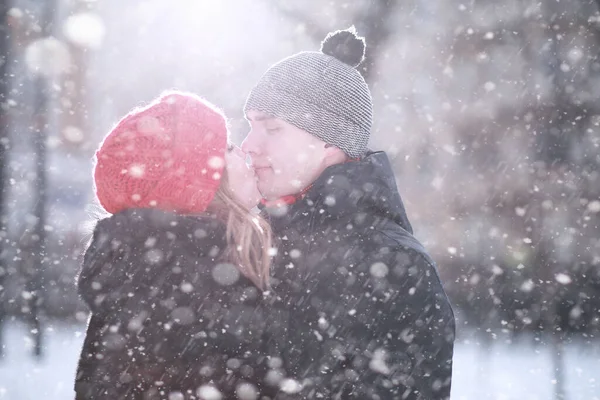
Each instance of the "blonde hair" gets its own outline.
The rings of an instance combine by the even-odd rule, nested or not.
[[[269,286],[269,280],[271,261],[270,250],[272,243],[272,231],[266,220],[259,215],[253,214],[238,201],[230,188],[226,170],[224,170],[221,179],[221,183],[212,202],[207,209],[225,222],[226,226],[226,232],[227,248],[223,256],[229,262],[235,265],[241,273],[253,282],[260,290],[267,290]]]

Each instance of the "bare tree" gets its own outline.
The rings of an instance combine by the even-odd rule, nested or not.
[[[0,3],[0,255],[4,247],[6,230],[4,213],[5,191],[6,187],[5,182],[6,148],[8,144],[8,105],[9,81],[10,41],[9,39],[8,14],[10,5],[8,0],[1,0]],[[6,296],[4,288],[4,283],[7,277],[7,273],[4,267],[4,260],[0,257],[0,356],[3,356],[3,342],[2,338],[3,324],[6,312],[5,307]]]
[[[23,309],[29,322],[34,339],[34,354],[37,358],[42,356],[43,345],[42,314],[44,299],[43,267],[46,260],[45,254],[47,209],[47,179],[46,175],[47,163],[47,153],[46,142],[49,131],[49,124],[50,84],[48,76],[43,73],[34,73],[32,80],[34,91],[33,118],[34,120],[31,139],[32,146],[35,156],[35,177],[33,183],[33,202],[34,206],[32,219],[28,222],[20,241],[21,257],[21,269],[25,279],[25,302]],[[56,4],[54,0],[46,0],[41,3],[39,18],[34,23],[40,27],[40,34],[38,39],[48,38],[52,33],[55,8]]]

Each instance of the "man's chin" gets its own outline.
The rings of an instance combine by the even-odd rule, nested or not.
[[[268,200],[270,200],[273,194],[272,191],[272,185],[269,184],[269,182],[265,180],[257,179],[257,187],[263,199]]]
[[[272,181],[263,178],[262,180],[260,179],[257,180],[257,186],[262,198],[268,202],[278,200],[289,195],[293,195],[295,193],[288,193],[290,192],[289,188],[287,191],[283,190],[275,186]],[[299,190],[296,192],[298,193],[301,191]]]

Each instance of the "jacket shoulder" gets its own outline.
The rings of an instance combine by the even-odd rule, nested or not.
[[[243,281],[235,267],[222,261],[222,256],[227,246],[223,226],[219,221],[211,218],[191,218],[144,210],[140,212],[131,212],[115,215],[98,223],[91,242],[86,252],[77,282],[79,293],[93,311],[107,311],[121,304],[130,292],[142,297],[143,293],[166,296],[165,290],[173,286],[196,287],[194,291],[199,293],[210,289],[214,291],[219,289],[220,285],[211,285],[211,281],[217,283],[223,282],[228,283],[234,278],[238,281]]]

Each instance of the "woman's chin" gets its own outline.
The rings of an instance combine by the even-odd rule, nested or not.
[[[250,194],[252,195],[248,195],[238,199],[243,206],[249,210],[250,210],[258,206],[262,197],[258,191],[255,193]]]

